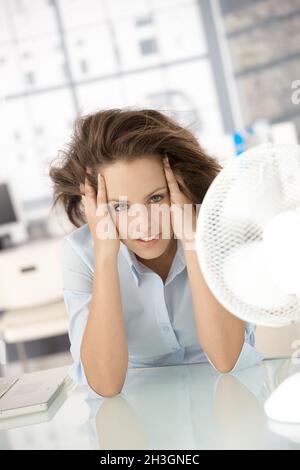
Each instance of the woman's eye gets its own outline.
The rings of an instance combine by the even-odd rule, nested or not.
[[[113,207],[116,212],[120,212],[125,210],[128,209],[128,205],[124,203],[125,204],[120,203],[113,206]],[[153,195],[150,199],[151,202],[153,203],[157,203],[161,201],[164,197],[164,195],[156,194],[158,195]]]
[[[155,203],[156,203],[160,202],[163,198],[165,196],[161,195],[157,194],[159,195],[156,195],[152,196],[150,200]]]
[[[127,204],[118,204],[114,206],[114,210],[117,212],[123,211],[123,210],[127,209]]]

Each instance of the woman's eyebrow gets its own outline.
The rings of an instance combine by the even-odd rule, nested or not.
[[[154,190],[149,194],[144,197],[144,199],[147,199],[148,198],[153,194],[160,190],[166,189],[166,186],[161,187],[157,188]],[[122,196],[118,199],[114,199],[114,198],[109,200],[109,202],[119,202],[120,199],[121,201],[123,197]],[[127,200],[127,202],[131,202],[129,201]]]

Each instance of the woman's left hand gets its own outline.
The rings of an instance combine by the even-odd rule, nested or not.
[[[171,213],[171,221],[173,230],[177,238],[181,239],[182,242],[185,249],[193,249],[194,245],[194,240],[196,229],[196,211],[195,206],[190,198],[183,193],[179,186],[179,183],[182,187],[184,186],[182,181],[176,179],[175,174],[170,166],[167,156],[163,160],[164,169],[170,195]]]

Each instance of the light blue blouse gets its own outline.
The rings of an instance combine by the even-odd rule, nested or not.
[[[121,242],[118,257],[118,264],[123,312],[128,344],[129,363],[127,367],[140,367],[169,365],[209,361],[213,368],[217,370],[207,355],[202,349],[197,334],[196,324],[191,292],[182,243],[177,238],[177,250],[165,283],[161,279],[159,275],[138,261],[134,253]],[[63,295],[70,322],[69,327],[70,349],[73,361],[70,374],[77,383],[89,386],[80,357],[80,346],[88,316],[92,293],[94,265],[94,256],[93,241],[88,225],[86,224],[64,237],[61,246],[61,262],[63,278]],[[256,364],[262,360],[264,356],[255,347],[254,325],[246,322],[245,331],[245,340],[239,356],[231,372]]]

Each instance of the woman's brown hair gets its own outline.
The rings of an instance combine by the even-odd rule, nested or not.
[[[77,118],[75,122],[73,135],[69,143],[58,154],[59,163],[50,166],[49,174],[53,184],[54,200],[52,208],[59,202],[63,205],[68,217],[72,224],[78,227],[86,223],[83,205],[81,203],[80,183],[84,183],[85,175],[97,192],[97,174],[100,167],[118,160],[132,160],[140,156],[151,155],[162,159],[164,155],[168,156],[170,164],[174,172],[183,182],[182,190],[186,192],[194,204],[201,203],[208,188],[221,168],[218,162],[204,151],[192,132],[178,124],[175,120],[159,111],[152,109],[143,109],[116,108],[102,110]]]

